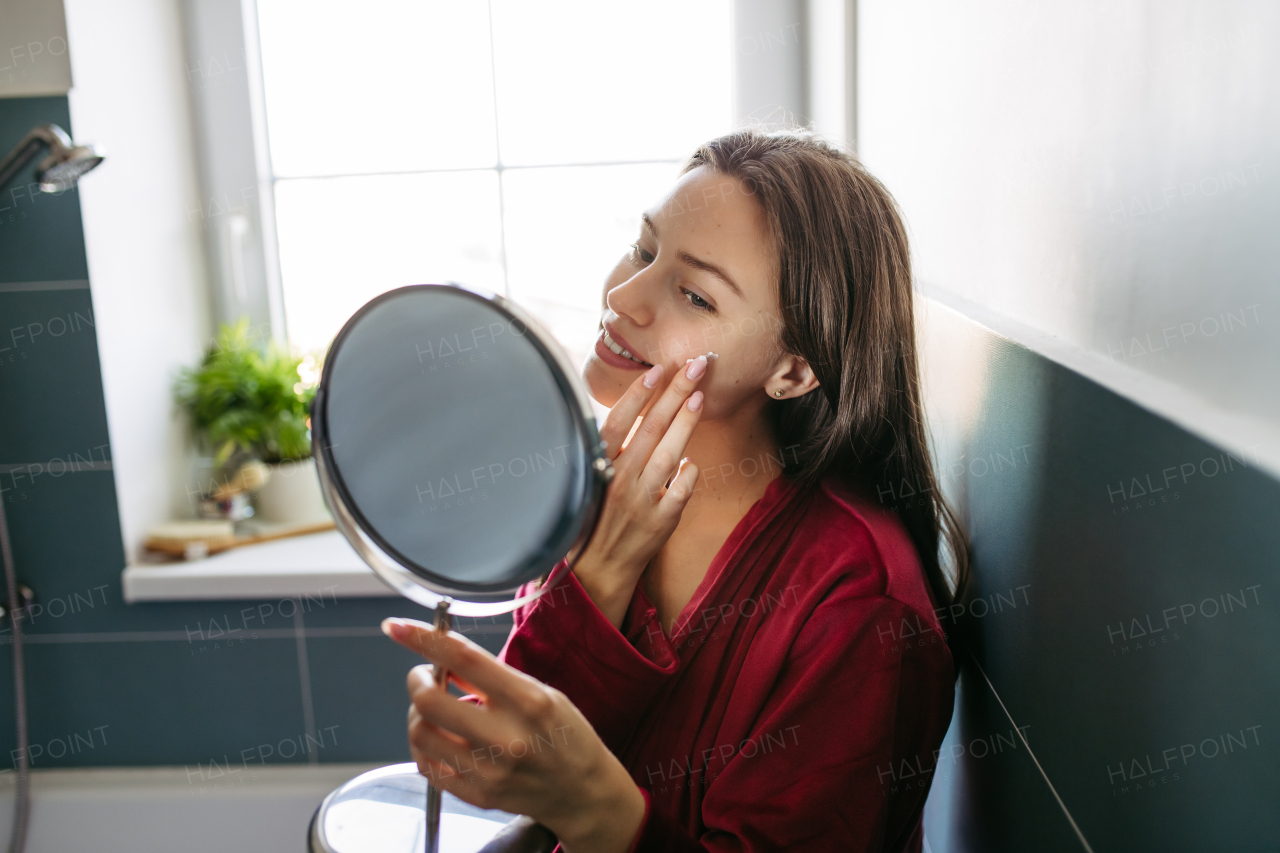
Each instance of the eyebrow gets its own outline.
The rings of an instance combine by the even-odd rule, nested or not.
[[[716,265],[698,258],[685,251],[680,251],[677,256],[680,261],[691,267],[711,274],[720,279],[736,295],[741,299],[745,299],[741,289],[726,272]],[[642,213],[642,220],[657,239],[658,231],[652,219],[648,213]]]

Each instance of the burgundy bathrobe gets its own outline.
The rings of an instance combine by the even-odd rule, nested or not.
[[[922,841],[921,816],[936,755],[950,721],[954,691],[953,663],[911,541],[897,518],[828,476],[818,488],[805,490],[779,476],[731,532],[668,638],[639,584],[620,630],[609,624],[572,573],[535,602],[520,609],[500,659],[567,694],[630,773],[646,800],[646,816],[631,851],[919,851]]]

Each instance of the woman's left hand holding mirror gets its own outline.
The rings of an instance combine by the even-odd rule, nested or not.
[[[505,664],[460,634],[437,632],[428,624],[406,619],[386,619],[382,630],[397,642],[447,669],[452,681],[479,698],[480,702],[463,701],[435,687],[430,666],[417,666],[408,674],[410,751],[422,774],[437,786],[474,805],[528,815],[556,834],[569,853],[623,853],[629,849],[645,816],[644,798],[624,767],[600,739],[591,725],[563,693]]]

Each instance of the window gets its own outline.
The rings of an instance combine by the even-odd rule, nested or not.
[[[258,0],[258,26],[283,303],[290,344],[307,352],[324,348],[348,317],[371,297],[400,285],[453,280],[504,293],[541,319],[579,363],[594,341],[604,276],[637,235],[640,212],[665,192],[695,145],[731,129],[733,98],[733,12],[731,0],[654,0],[641,6],[583,0],[460,2],[381,0],[358,5],[290,0]]]

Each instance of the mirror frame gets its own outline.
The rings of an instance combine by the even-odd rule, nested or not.
[[[340,346],[359,319],[380,304],[410,291],[437,289],[482,302],[525,329],[524,334],[547,363],[569,409],[577,433],[582,437],[589,457],[583,491],[572,497],[555,528],[573,530],[573,544],[566,552],[583,548],[593,532],[604,500],[604,492],[615,471],[605,454],[588,393],[559,343],[528,313],[501,295],[455,283],[410,285],[387,291],[367,302],[346,322],[326,353],[320,383],[311,407],[312,447],[323,496],[337,527],[365,563],[392,589],[418,604],[431,608],[447,599],[455,615],[481,617],[505,613],[535,599],[561,579],[564,573],[550,573],[565,555],[546,567],[547,578],[536,592],[515,600],[511,596],[522,584],[501,588],[481,589],[447,585],[439,575],[401,555],[380,536],[355,507],[333,459],[329,437],[328,388]]]

